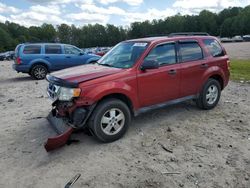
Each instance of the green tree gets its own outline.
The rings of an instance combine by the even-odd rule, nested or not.
[[[68,43],[71,44],[72,40],[72,38],[71,27],[66,24],[62,24],[58,26],[57,27],[57,34],[60,42],[64,43]]]
[[[0,28],[0,37],[1,35],[0,40],[0,49],[1,53],[2,51],[11,50],[12,45],[12,41],[13,42],[11,37],[4,29]]]
[[[198,18],[199,20],[199,27],[201,32],[207,32],[212,35],[216,35],[215,36],[219,35],[219,32],[216,20],[216,14],[206,10],[202,10],[204,11],[201,11]]]

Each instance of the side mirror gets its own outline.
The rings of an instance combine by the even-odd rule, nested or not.
[[[153,60],[148,60],[150,61],[144,61],[141,66],[141,70],[154,69],[160,68],[159,67],[159,63],[158,62]]]
[[[84,55],[85,53],[84,52],[80,52],[79,55]]]

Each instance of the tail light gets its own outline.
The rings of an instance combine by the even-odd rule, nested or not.
[[[16,59],[17,64],[21,64],[21,59],[22,58],[18,57]]]
[[[230,60],[227,60],[227,65],[229,71],[230,69]]]

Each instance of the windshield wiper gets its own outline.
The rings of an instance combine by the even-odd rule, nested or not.
[[[108,64],[103,64],[99,63],[99,65],[110,67],[114,67],[112,65]]]

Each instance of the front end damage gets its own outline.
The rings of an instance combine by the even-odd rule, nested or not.
[[[65,83],[65,81],[61,82],[57,78],[55,83],[55,77],[50,77],[46,77],[49,82],[49,85],[47,91],[49,97],[54,101],[52,104],[52,109],[47,118],[50,124],[57,134],[56,136],[48,138],[48,139],[44,146],[46,151],[50,151],[60,147],[64,145],[69,142],[72,134],[75,130],[82,129],[86,127],[86,123],[89,117],[95,106],[95,104],[90,106],[85,106],[80,103],[78,103],[76,98],[73,98],[67,101],[61,101],[59,97],[60,97],[60,89],[67,87],[71,89],[77,85],[70,85],[70,83]]]
[[[53,108],[52,110],[49,114],[47,118],[51,126],[57,134],[56,136],[48,138],[48,139],[44,146],[47,152],[58,148],[63,146],[67,143],[70,142],[71,136],[71,135],[75,130],[84,129],[86,126],[87,121],[89,117],[95,106],[95,104],[90,106],[82,107],[78,107],[72,102],[64,102],[56,101],[52,104]]]
[[[66,125],[62,119],[58,118],[57,118],[50,113],[47,118],[50,124],[54,130],[57,134],[57,135],[53,137],[49,137],[44,145],[44,147],[46,150],[48,152],[63,146],[69,141],[70,137],[74,130],[74,128]]]

